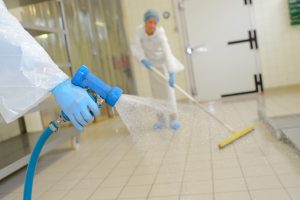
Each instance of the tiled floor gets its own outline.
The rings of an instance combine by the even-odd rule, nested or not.
[[[150,128],[147,133],[140,132],[139,139],[136,131],[132,136],[118,118],[89,126],[82,136],[81,147],[78,151],[71,150],[69,145],[64,145],[48,154],[40,160],[34,186],[34,199],[50,200],[100,200],[104,199],[109,200],[115,199],[130,200],[258,200],[300,200],[300,159],[292,148],[278,140],[258,118],[257,113],[257,102],[255,98],[232,102],[230,101],[223,103],[212,103],[205,105],[209,110],[240,131],[252,122],[256,127],[255,131],[247,135],[231,145],[221,150],[217,146],[218,142],[229,135],[222,127],[197,108],[190,105],[180,105],[180,117],[183,128],[179,131],[173,132],[168,129],[160,131],[155,131]],[[24,170],[0,183],[0,199],[11,200],[17,200],[22,199],[22,185],[24,174]],[[274,113],[278,113],[277,106],[267,108]],[[137,120],[141,120],[144,117],[137,116]]]
[[[289,115],[299,114],[300,112],[300,108],[298,99],[300,98],[300,86],[298,85],[294,85],[296,86],[291,86],[279,88],[270,89],[266,91],[263,97],[259,99],[260,103],[260,108],[263,109],[267,116],[271,117]]]
[[[278,138],[281,138],[286,140],[299,150],[300,150],[300,107],[297,100],[299,99],[300,95],[300,85],[295,85],[297,86],[292,86],[274,89],[269,90],[264,94],[264,98],[260,98],[260,104],[259,108],[260,112],[260,117],[271,127]]]

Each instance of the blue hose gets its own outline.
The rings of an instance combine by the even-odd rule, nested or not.
[[[41,135],[34,147],[28,164],[27,169],[25,180],[23,196],[23,200],[31,200],[32,196],[33,181],[38,160],[40,153],[46,142],[53,133],[53,131],[50,126],[56,130],[59,128],[57,122],[56,124],[53,120],[50,124]],[[69,119],[67,115],[62,111],[61,110],[61,114],[60,119],[63,119],[64,122],[69,121]],[[96,102],[97,102],[97,98],[94,96],[89,92],[90,97]],[[102,108],[102,105],[98,105],[99,108]]]
[[[26,174],[24,189],[23,196],[23,200],[31,200],[32,194],[33,181],[34,177],[35,171],[40,153],[43,147],[48,139],[53,133],[53,132],[49,125],[42,134],[38,140],[34,148],[29,161]],[[52,125],[56,128],[58,128],[54,122],[51,122]]]
[[[86,66],[81,66],[72,79],[72,84],[82,88],[86,88],[90,96],[97,104],[99,108],[102,108],[102,102],[105,101],[109,105],[113,107],[121,96],[123,91],[117,87],[112,87],[103,82],[103,81],[91,73]],[[63,111],[60,116],[56,121],[52,121],[42,134],[38,140],[34,148],[29,161],[27,169],[24,187],[23,200],[31,200],[32,194],[33,181],[38,160],[41,151],[43,147],[48,139],[53,133],[55,131],[59,128],[60,124],[70,120],[68,117]]]

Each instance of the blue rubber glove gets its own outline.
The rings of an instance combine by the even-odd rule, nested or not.
[[[170,72],[169,75],[169,83],[170,87],[173,87],[174,89],[175,79],[175,73],[174,72]]]
[[[58,104],[62,110],[68,117],[72,123],[79,132],[83,132],[83,127],[85,126],[94,119],[94,116],[98,116],[100,114],[99,109],[96,103],[94,102],[85,89],[73,85],[70,80],[66,80],[57,86],[51,91],[55,98]]]
[[[141,61],[142,65],[143,63],[144,65],[147,69],[151,70],[153,66],[151,62],[145,59],[142,59]]]

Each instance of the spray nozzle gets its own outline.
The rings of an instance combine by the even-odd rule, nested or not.
[[[109,105],[113,107],[119,99],[123,92],[120,88],[116,87],[112,87],[103,82],[103,81],[94,75],[89,71],[88,67],[82,65],[78,70],[74,76],[71,81],[72,83],[73,84],[82,88],[85,88],[90,96],[97,104],[99,108],[101,108],[104,101]],[[62,111],[60,116],[56,121],[57,126],[59,127],[59,125],[67,121],[70,121],[67,115]],[[58,128],[53,127],[53,131],[54,131]]]
[[[78,70],[72,79],[72,84],[84,88],[88,88],[93,91],[103,99],[109,105],[113,107],[116,103],[122,94],[123,92],[120,88],[116,87],[112,87],[108,85],[89,71],[88,67],[82,65]]]

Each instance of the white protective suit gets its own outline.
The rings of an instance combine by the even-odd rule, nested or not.
[[[2,0],[0,0],[0,119],[2,117],[7,123],[11,122],[24,114],[29,110],[45,99],[51,90],[69,77],[57,67],[45,51],[28,32],[26,32],[16,18],[11,15],[5,6]]]
[[[157,69],[163,74],[168,77],[170,71],[175,73],[183,70],[184,66],[174,57],[171,50],[164,29],[158,25],[153,35],[150,36],[146,33],[144,25],[140,25],[137,29],[135,33],[131,47],[132,52],[139,62],[144,59],[149,60],[153,65]],[[170,104],[171,113],[177,113],[177,109],[175,92],[174,88],[170,87],[168,83],[160,78],[154,73],[150,73],[150,81],[152,92],[153,97],[162,99],[168,101]]]

